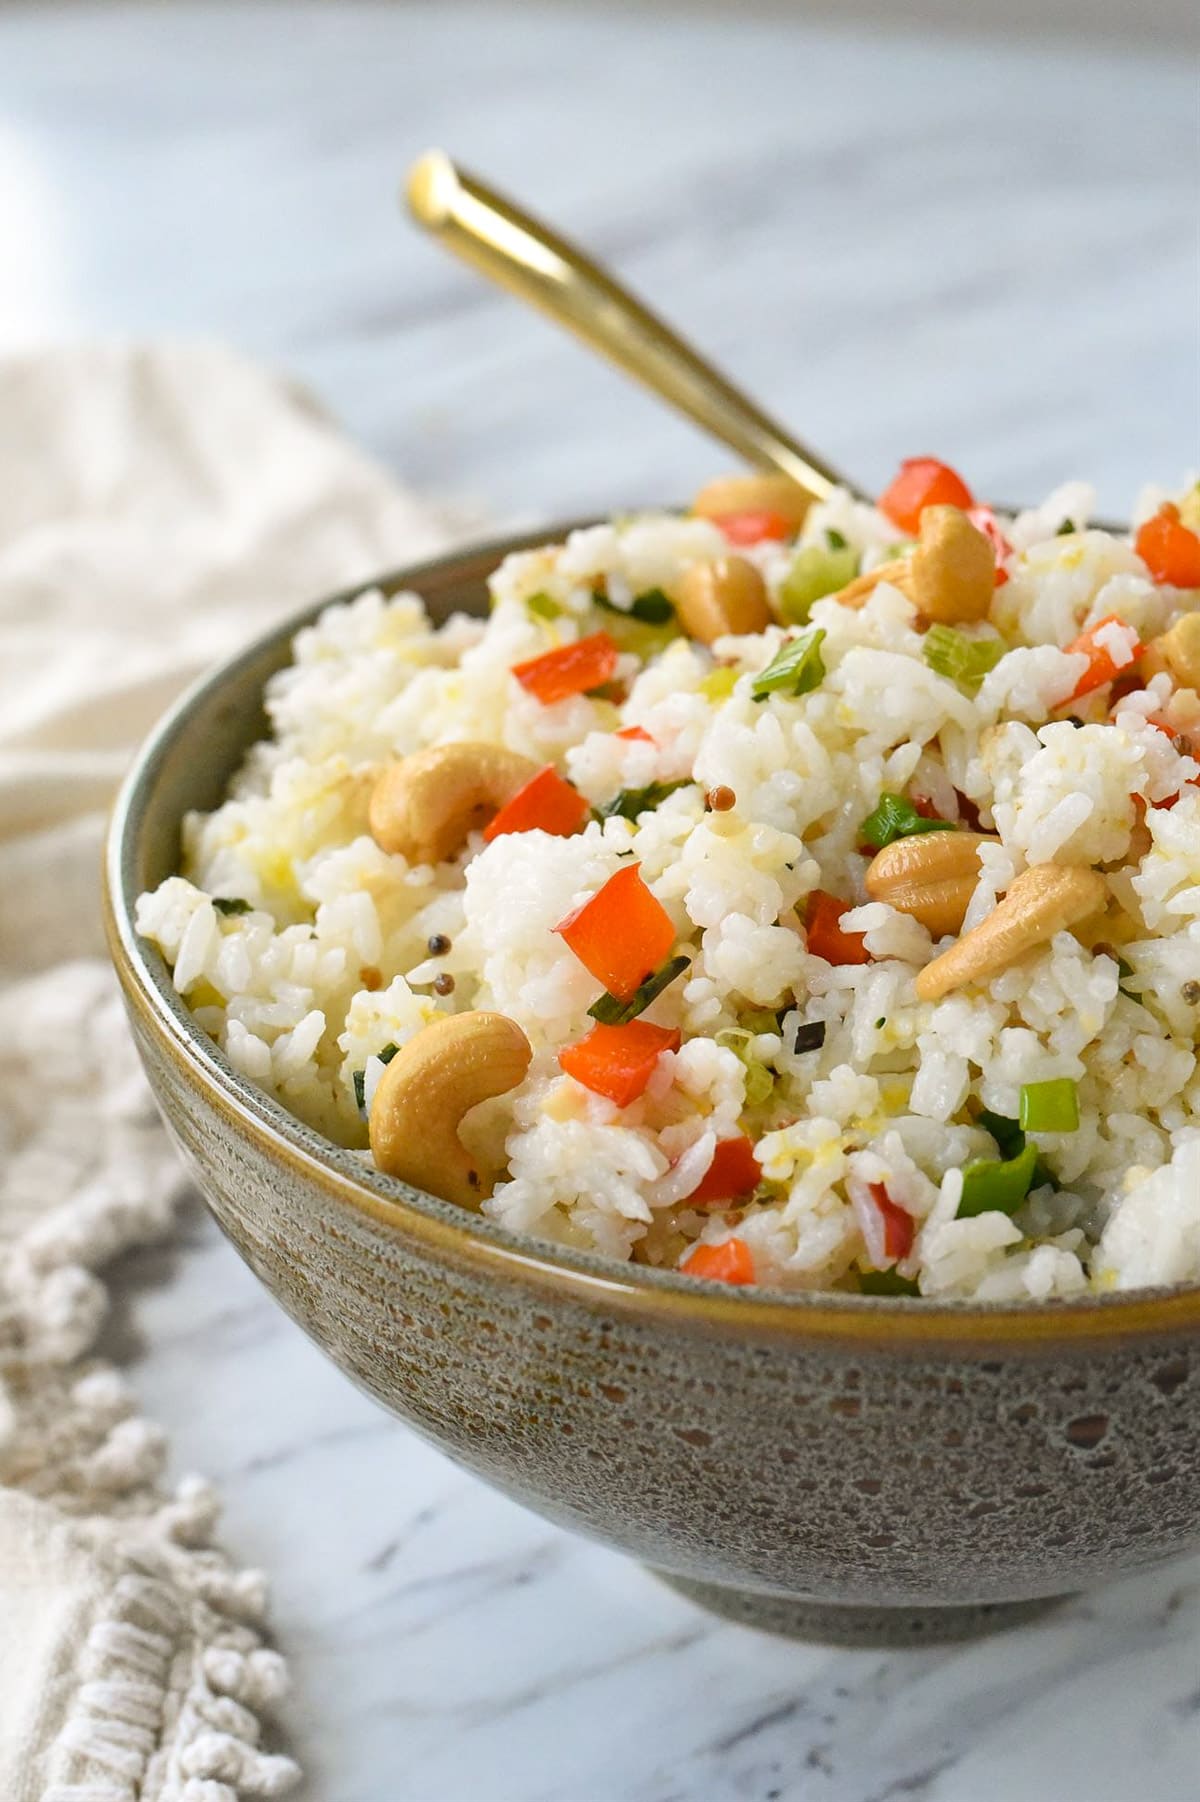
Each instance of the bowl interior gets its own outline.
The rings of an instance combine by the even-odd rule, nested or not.
[[[481,613],[487,609],[487,577],[506,554],[560,537],[570,524],[495,542],[364,583],[323,600],[281,623],[193,687],[174,705],[143,746],[115,804],[105,863],[107,926],[115,959],[129,998],[151,1017],[152,1029],[188,1067],[189,1080],[216,1090],[249,1129],[272,1140],[282,1155],[323,1169],[330,1177],[331,1206],[352,1204],[373,1216],[382,1232],[434,1232],[500,1263],[628,1305],[696,1317],[715,1329],[901,1341],[938,1340],[998,1344],[1159,1332],[1183,1325],[1200,1331],[1200,1284],[1043,1304],[894,1299],[838,1294],[735,1289],[563,1247],[515,1232],[388,1178],[312,1130],[236,1071],[189,1014],[158,951],[139,937],[132,923],[137,896],[178,870],[183,816],[216,807],[246,752],[269,729],[261,698],[265,682],[290,660],[292,637],[323,610],[376,586],[388,595],[407,588],[420,594],[437,623],[455,611]]]

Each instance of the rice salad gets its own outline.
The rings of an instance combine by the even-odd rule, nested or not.
[[[179,994],[236,1068],[323,1134],[410,1181],[541,1239],[736,1284],[1007,1302],[1200,1279],[1200,486],[1144,495],[1131,536],[1090,527],[1091,491],[1072,483],[1016,517],[978,505],[954,470],[924,457],[906,462],[876,508],[840,491],[816,505],[774,477],[713,482],[688,513],[631,515],[507,557],[491,579],[491,613],[432,626],[417,595],[365,592],[304,628],[265,695],[272,736],[252,748],[219,808],[184,821],[182,870],[138,901],[137,928],[163,951]]]

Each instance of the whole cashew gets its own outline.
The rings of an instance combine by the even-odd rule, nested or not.
[[[369,1140],[376,1167],[414,1187],[472,1210],[490,1193],[496,1176],[480,1168],[461,1142],[458,1129],[463,1118],[476,1104],[511,1090],[525,1078],[533,1053],[523,1030],[505,1014],[475,1011],[442,1017],[419,1032],[388,1063],[375,1090],[369,1118]]]
[[[486,823],[537,771],[539,766],[523,755],[493,744],[465,741],[432,746],[389,765],[377,780],[369,804],[370,835],[385,852],[402,854],[412,863],[439,863],[457,854],[473,828]]]

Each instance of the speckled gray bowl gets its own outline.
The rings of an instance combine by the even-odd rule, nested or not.
[[[262,685],[288,658],[293,619],[191,691],[147,742],[116,806],[107,858],[107,928],[137,1041],[162,1112],[222,1228],[285,1309],[358,1384],[463,1464],[546,1516],[633,1555],[709,1607],[762,1626],[853,1642],[960,1636],[1019,1619],[1046,1600],[1171,1557],[1200,1543],[1200,1288],[1043,1306],[975,1306],[730,1290],[558,1249],[510,1233],[375,1173],[305,1128],[233,1070],[179,1002],[160,956],[134,933],[134,898],[176,868],[182,813],[215,805],[248,744],[263,733]],[[435,617],[484,606],[484,578],[511,542],[397,574],[382,586],[420,590]]]

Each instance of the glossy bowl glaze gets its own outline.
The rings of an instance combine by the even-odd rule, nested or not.
[[[546,1246],[400,1185],[314,1134],[236,1072],[187,1012],[157,951],[137,937],[132,919],[136,895],[176,869],[183,812],[214,807],[249,743],[264,733],[263,682],[288,660],[290,636],[316,610],[272,632],[187,694],[146,743],[116,805],[106,863],[107,929],[138,1045],[162,1113],[221,1227],[283,1307],[354,1381],[458,1461],[547,1517],[633,1555],[709,1606],[763,1626],[854,1642],[957,1636],[1018,1619],[1048,1599],[1169,1558],[1200,1544],[1200,1287],[1038,1306],[931,1303],[730,1289]],[[499,559],[517,540],[386,577],[382,587],[422,592],[434,617],[485,607],[485,577]]]

